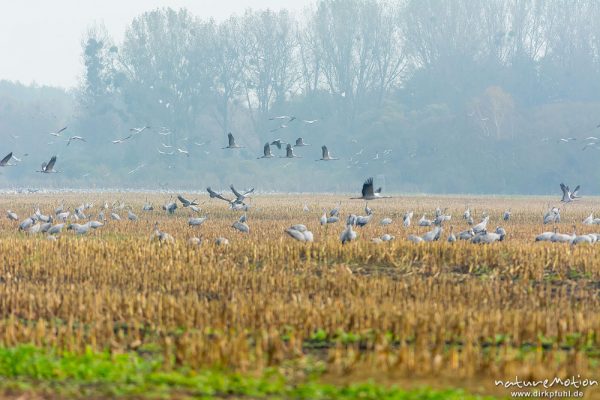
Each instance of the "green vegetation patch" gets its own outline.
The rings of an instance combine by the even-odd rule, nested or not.
[[[492,397],[472,396],[458,389],[434,390],[426,388],[411,390],[380,386],[372,383],[354,384],[342,387],[310,381],[292,384],[281,374],[274,370],[260,377],[256,377],[218,370],[207,370],[195,371],[188,369],[165,371],[161,359],[147,360],[133,353],[121,354],[100,353],[89,350],[80,355],[43,349],[28,345],[21,345],[13,348],[0,348],[0,388],[12,391],[38,391],[75,397],[102,396],[126,396],[163,397],[175,394],[178,398],[192,397],[201,398],[234,398],[239,397],[254,398],[303,399],[397,399],[408,400],[461,399],[484,399]]]

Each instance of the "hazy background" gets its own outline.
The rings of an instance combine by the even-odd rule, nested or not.
[[[560,193],[557,183],[582,184],[582,194],[599,193],[600,119],[600,3],[594,1],[422,0],[388,1],[355,0],[285,1],[74,1],[47,2],[30,0],[3,6],[0,23],[0,157],[12,150],[22,162],[0,170],[1,187],[110,187],[203,189],[208,184],[219,188],[230,183],[277,191],[357,191],[365,178],[374,175],[387,191],[447,193]],[[313,146],[295,149],[304,158],[259,160],[264,143],[279,138],[292,143],[300,135]],[[58,174],[47,176],[33,172],[56,153]],[[130,128],[148,125],[153,127],[119,145],[110,142],[130,135]],[[317,163],[323,143],[341,160]],[[230,130],[244,149],[223,151]],[[69,127],[59,139],[48,134],[64,126]],[[84,136],[86,142],[66,143],[70,135]],[[296,116],[294,121],[269,119],[278,115]],[[170,135],[159,135],[161,127],[169,128]]]
[[[254,8],[278,10],[284,8],[294,12],[300,10],[311,3],[307,0],[201,0],[58,0],[54,1],[40,0],[22,0],[3,3],[0,15],[0,79],[68,88],[73,88],[80,84],[84,70],[81,58],[81,42],[90,26],[101,23],[116,41],[122,41],[125,32],[133,18],[149,10],[167,6],[176,9],[185,8],[198,17],[221,21],[236,13],[243,13],[249,4]]]

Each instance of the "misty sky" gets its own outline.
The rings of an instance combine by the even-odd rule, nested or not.
[[[121,41],[125,30],[130,21],[142,12],[160,7],[186,8],[196,15],[207,18],[212,17],[219,21],[234,13],[241,13],[248,7],[257,9],[268,8],[276,10],[286,8],[293,12],[299,11],[313,1],[309,0],[107,0],[99,1],[95,0],[21,0],[3,2],[0,14],[0,80],[20,81],[26,84],[34,82],[38,84],[71,87],[76,86],[82,74],[81,41],[88,27],[96,23],[103,23],[116,42]]]

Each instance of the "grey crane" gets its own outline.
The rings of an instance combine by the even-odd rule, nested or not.
[[[264,156],[258,157],[258,159],[267,158],[273,158],[274,156],[274,155],[271,151],[271,149],[269,144],[268,142],[264,144],[263,155]]]
[[[51,228],[52,224],[51,222],[48,222],[40,224],[39,231],[39,233],[46,233]]]
[[[560,221],[560,209],[556,207],[553,207],[548,210],[544,216],[543,221],[544,224],[555,223],[559,223]]]
[[[486,244],[490,244],[499,241],[503,241],[506,234],[505,230],[501,227],[497,227],[495,232],[487,232],[485,229],[480,232],[470,239],[472,243]]]
[[[468,208],[464,211],[463,216],[464,219],[467,220],[471,218],[471,213],[470,208],[466,207]]]
[[[207,219],[206,215],[205,217],[193,217],[188,219],[188,225],[191,226],[199,226],[203,224]]]
[[[283,157],[280,158],[302,158],[302,157],[295,154],[294,153],[293,148],[291,144],[287,144],[286,149],[286,155]]]
[[[381,188],[374,190],[373,178],[371,177],[364,182],[361,192],[361,197],[352,198],[350,199],[355,199],[372,200],[384,198],[390,198],[390,196],[381,196]]]
[[[162,206],[163,210],[167,211],[168,214],[174,214],[177,208],[177,203],[174,201],[169,201],[169,202]]]
[[[371,220],[373,216],[373,214],[370,214],[366,216],[356,216],[354,224],[359,227],[363,227],[368,224]]]
[[[339,158],[333,157],[330,154],[328,150],[327,146],[324,145],[321,147],[322,151],[322,155],[321,159],[315,161],[326,161],[339,160]]]
[[[350,225],[355,226],[356,224],[357,215],[353,214],[351,214],[347,217],[346,221],[346,225]]]
[[[29,217],[21,222],[19,225],[19,230],[23,231],[29,229],[36,221],[37,220],[33,217]]]
[[[471,229],[467,230],[466,230],[459,233],[458,238],[460,240],[470,240],[475,234],[473,230]]]
[[[27,231],[28,234],[36,234],[41,232],[41,230],[42,224],[41,224],[37,222],[35,224],[30,227]]]
[[[556,232],[551,236],[550,241],[553,242],[565,243],[569,243],[577,236],[576,231],[576,227],[574,224],[572,227],[574,232],[570,235],[566,234],[563,234]]]
[[[411,211],[407,211],[403,216],[403,226],[406,228],[410,227],[411,221],[412,215],[413,217],[413,212]]]
[[[151,240],[153,240],[157,241],[162,244],[163,243],[171,244],[175,242],[175,239],[169,234],[158,229],[158,222],[155,222],[154,228],[153,232],[151,236]]]
[[[426,233],[422,236],[422,239],[426,242],[430,242],[439,240],[440,237],[443,230],[440,226],[435,226],[434,229]]]
[[[56,155],[52,156],[49,162],[44,162],[41,167],[41,170],[36,172],[47,173],[56,173],[59,171],[54,170],[54,166],[57,160],[57,159]]]
[[[234,137],[230,131],[228,134],[228,145],[222,149],[236,149],[243,148],[243,147],[238,145],[236,142]]]
[[[444,215],[440,210],[439,214],[438,212],[436,212],[436,216],[434,220],[432,221],[434,225],[439,226],[441,226],[443,222],[450,221],[451,219],[451,215]]]
[[[573,245],[586,244],[591,244],[596,242],[596,236],[592,234],[586,234],[582,235],[578,235],[572,239],[570,243]]]
[[[226,201],[226,202],[231,203],[232,201],[224,197],[220,194],[212,190],[211,187],[207,187],[207,189],[206,189],[209,194],[210,198],[217,198]]]
[[[334,216],[339,216],[340,206],[341,208],[341,202],[338,202],[337,206],[330,210],[329,215],[333,217]]]
[[[541,241],[551,241],[552,236],[557,233],[557,229],[559,229],[555,226],[553,231],[547,231],[540,234],[536,236],[535,240],[536,242]]]
[[[77,236],[78,235],[84,235],[88,233],[91,227],[92,226],[88,223],[82,225],[80,224],[72,224],[74,223],[67,225],[67,230],[74,230]]]
[[[296,139],[295,143],[295,147],[300,147],[309,146],[312,145],[305,142],[302,137],[300,137]]]
[[[561,199],[561,202],[568,203],[581,197],[577,194],[580,188],[579,184],[572,192],[569,187],[570,186],[566,186],[564,183],[560,183],[560,187],[562,191],[563,195]]]
[[[197,200],[195,199],[190,201],[181,195],[179,193],[177,196],[178,199],[182,204],[184,208],[189,207],[193,205],[195,206],[198,205]]]
[[[11,210],[7,210],[6,213],[7,218],[11,220],[16,221],[18,220],[18,215],[12,211]]]
[[[422,243],[424,241],[420,236],[414,235],[410,234],[407,239],[412,242],[415,243]]]
[[[353,225],[347,225],[343,232],[340,235],[340,239],[342,243],[343,244],[357,239],[357,233],[353,231],[352,226]]]
[[[432,225],[433,223],[433,221],[425,218],[425,214],[423,214],[423,215],[419,221],[418,220],[418,225],[420,226],[427,227]]]
[[[309,231],[305,225],[301,224],[296,224],[286,229],[285,231],[289,236],[298,241],[303,242],[313,242],[313,234]]]
[[[52,216],[43,215],[39,209],[38,207],[35,212],[35,215],[37,219],[43,222],[52,222]]]
[[[392,219],[387,217],[385,218],[384,218],[380,221],[380,225],[385,226],[387,226],[393,223]]]
[[[250,229],[248,225],[246,223],[237,221],[233,223],[232,227],[237,230],[243,233],[249,233]]]
[[[60,223],[50,227],[50,229],[46,232],[50,235],[53,235],[60,234],[65,225],[65,223]]]
[[[472,229],[475,234],[478,234],[485,231],[489,220],[489,216],[487,216],[483,218],[483,219],[480,223],[474,226],[473,227]]]
[[[503,220],[505,221],[509,221],[509,220],[511,216],[511,209],[508,209],[504,211],[503,216]]]
[[[339,220],[339,216],[336,214],[328,217],[327,214],[326,210],[324,209],[321,217],[320,220],[321,225],[329,224],[338,222]]]
[[[138,216],[130,210],[128,210],[128,219],[133,222],[138,221]]]
[[[252,188],[248,190],[243,193],[238,192],[234,187],[233,184],[230,184],[230,188],[232,192],[236,197],[236,198],[233,203],[243,204],[244,200],[247,198],[249,194],[253,193],[255,189],[253,188]]]
[[[456,242],[456,237],[453,232],[453,226],[450,227],[450,232],[448,238],[447,237],[447,242],[452,243]]]

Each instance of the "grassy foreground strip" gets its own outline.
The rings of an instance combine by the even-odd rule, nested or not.
[[[183,369],[172,371],[163,371],[160,360],[147,360],[133,353],[116,355],[89,351],[82,355],[78,355],[43,349],[28,345],[0,349],[0,388],[5,390],[26,391],[31,390],[77,397],[94,395],[159,397],[176,393],[178,398],[192,397],[207,398],[228,398],[329,399],[400,399],[404,400],[463,399],[486,399],[486,397],[470,395],[461,390],[432,390],[428,389],[404,390],[393,387],[389,388],[370,383],[340,387],[310,381],[292,385],[280,374],[273,372],[258,378],[215,370],[194,371]]]

